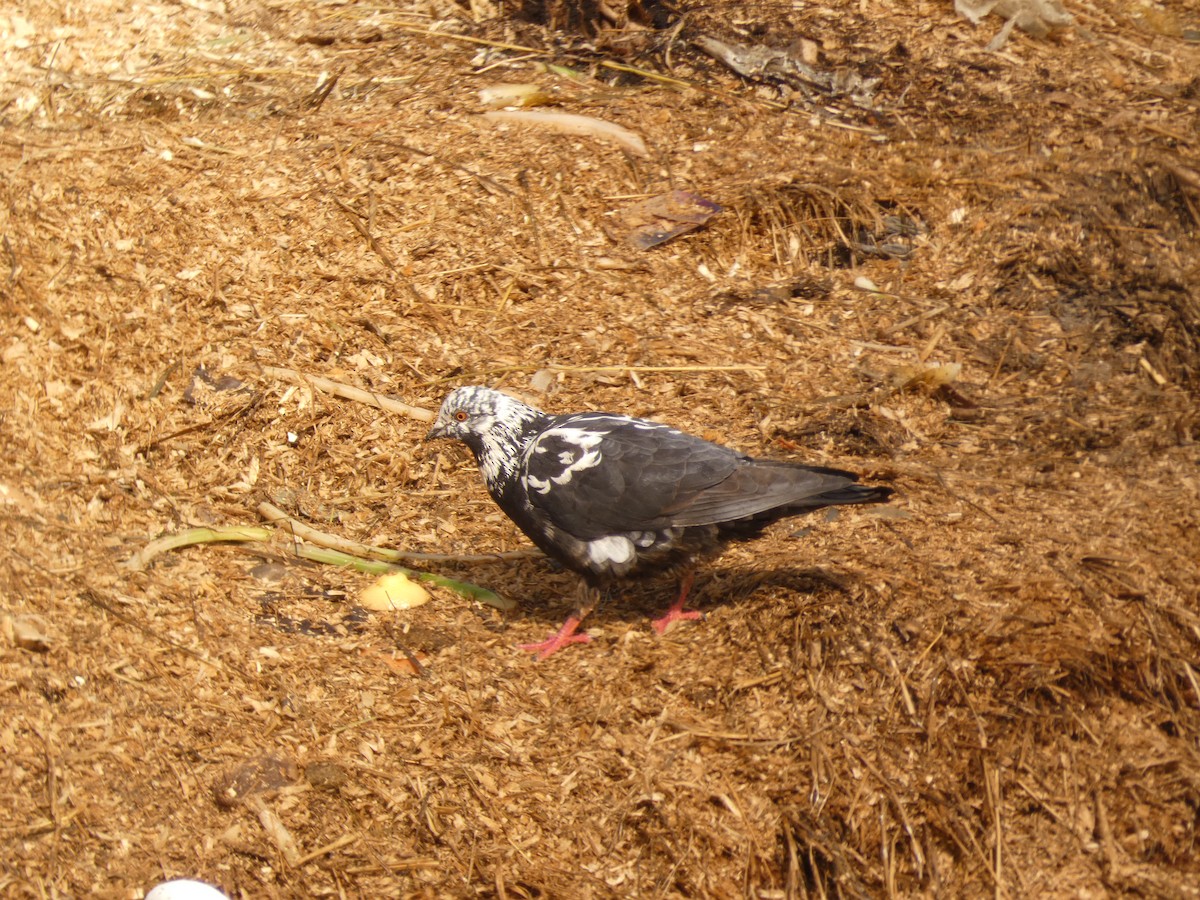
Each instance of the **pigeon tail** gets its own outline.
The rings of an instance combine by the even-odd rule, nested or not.
[[[662,518],[674,526],[717,524],[765,518],[769,521],[785,516],[830,506],[875,502],[886,499],[892,492],[887,488],[855,485],[856,475],[841,470],[745,458],[730,475],[712,486],[680,499]]]
[[[842,488],[825,492],[798,504],[790,505],[790,509],[805,510],[816,509],[829,506],[884,502],[888,500],[893,493],[892,489],[887,487],[852,484]]]

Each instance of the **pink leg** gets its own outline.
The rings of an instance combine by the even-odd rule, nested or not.
[[[559,631],[554,635],[541,642],[529,644],[518,645],[519,649],[535,653],[538,662],[546,659],[563,647],[575,643],[586,643],[591,641],[591,636],[585,633],[581,634],[574,633],[582,621],[582,617],[573,613],[568,617]]]
[[[533,652],[539,662],[546,659],[562,648],[574,643],[590,643],[591,637],[587,633],[579,634],[575,633],[583,620],[595,607],[600,598],[600,591],[581,578],[577,590],[577,605],[556,634],[539,643],[519,645],[519,649]]]
[[[701,619],[703,615],[700,611],[692,610],[684,611],[684,607],[693,582],[694,574],[689,572],[680,580],[680,591],[677,599],[665,614],[661,617],[652,621],[653,626],[657,633],[662,634],[676,621]]]

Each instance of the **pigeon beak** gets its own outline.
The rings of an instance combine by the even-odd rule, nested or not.
[[[446,437],[444,427],[445,426],[439,423],[435,423],[426,435],[424,439],[426,442],[437,439]]]

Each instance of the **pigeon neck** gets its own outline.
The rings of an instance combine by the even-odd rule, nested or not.
[[[530,438],[538,432],[547,416],[540,411],[519,402],[514,401],[498,412],[491,425],[471,446],[486,484],[493,493],[499,492],[518,472],[522,453]]]

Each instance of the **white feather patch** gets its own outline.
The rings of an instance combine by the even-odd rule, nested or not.
[[[577,459],[569,463],[560,474],[551,478],[555,484],[564,485],[570,482],[574,473],[580,471],[594,467],[601,462],[601,454],[597,451],[592,450],[584,453]]]
[[[625,537],[617,535],[612,535],[587,542],[587,552],[590,560],[595,566],[614,565],[622,565],[629,562],[634,558],[635,550],[633,542]]]
[[[630,535],[637,547],[645,549],[651,547],[656,541],[658,537],[655,532],[648,531],[634,533]]]
[[[559,439],[566,443],[573,445],[585,451],[590,450],[600,443],[609,432],[590,429],[585,426],[559,426],[548,430],[539,436],[539,441],[547,439]]]

